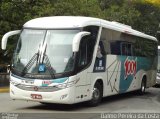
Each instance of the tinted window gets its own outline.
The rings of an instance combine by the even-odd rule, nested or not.
[[[129,34],[123,33],[109,29],[103,28],[102,31],[101,35],[101,39],[100,39],[103,43],[104,44],[104,48],[107,54],[120,55],[132,56],[149,57],[153,57],[157,55],[157,42],[156,42],[152,40],[147,39],[135,36],[133,36]]]
[[[86,36],[81,39],[79,52],[78,53],[78,66],[80,70],[82,69],[90,63],[91,63],[93,55],[93,53],[94,49],[98,34],[99,28],[98,26],[86,26],[88,27],[84,27],[83,30],[83,31],[87,31],[91,33],[89,36]]]
[[[123,42],[121,44],[121,55],[133,56],[131,55],[133,55],[132,52],[132,44],[131,43]]]

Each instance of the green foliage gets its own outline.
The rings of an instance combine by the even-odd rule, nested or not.
[[[99,2],[96,0],[78,0],[80,1],[76,0],[61,0],[61,3],[59,0],[57,3],[56,2],[54,6],[55,10],[54,15],[59,16],[64,15],[69,16],[73,15],[80,16],[87,16],[98,17],[102,17],[103,15],[102,11],[99,5]]]
[[[0,0],[0,40],[4,34],[9,31],[14,30],[21,29],[26,21],[30,20],[34,18],[48,16],[62,16],[66,15],[71,16],[86,16],[102,18],[107,20],[116,21],[132,26],[132,28],[139,30],[146,33],[150,35],[156,36],[156,32],[157,32],[160,20],[160,11],[159,0]],[[7,51],[4,51],[0,50],[0,63],[9,62],[11,59],[13,52],[13,50],[16,45],[17,40],[12,40],[16,38],[12,38],[9,42],[8,46],[7,47]],[[4,58],[4,54],[8,54],[5,56]]]
[[[37,17],[46,16],[52,15],[54,13],[54,9],[52,5],[49,0],[2,0],[0,4],[0,40],[2,37],[2,35],[9,31],[14,30],[21,29],[24,23],[29,20]],[[16,45],[17,42],[18,41],[13,38],[9,40],[7,47],[7,51],[4,51],[0,50],[0,56],[1,58],[0,63],[4,63],[2,62],[7,60],[2,60],[4,59],[10,59],[6,62],[9,62],[11,59],[13,52],[14,49]],[[8,54],[5,56],[3,55]]]
[[[123,23],[134,27],[134,25],[137,21],[140,15],[140,13],[133,7],[130,6],[132,5],[128,5],[130,4],[125,2],[122,6],[117,5],[117,4],[110,6],[111,7],[105,10],[105,15],[106,19],[110,20],[111,21],[115,21]]]
[[[156,36],[156,33],[158,29],[160,21],[160,8],[152,5],[152,4],[149,3],[144,1],[143,2],[141,1],[142,2],[138,1],[140,2],[135,2],[135,7],[139,12],[140,13],[139,20],[138,20],[135,28],[147,34],[151,35]]]

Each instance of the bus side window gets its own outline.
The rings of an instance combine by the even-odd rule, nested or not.
[[[121,55],[133,56],[132,48],[132,44],[130,43],[122,42],[121,45]]]
[[[121,55],[127,55],[126,48],[126,44],[125,43],[121,43]]]
[[[132,48],[131,44],[127,44],[127,51],[128,51],[127,55],[132,56]]]
[[[114,42],[110,42],[110,44],[111,54],[118,55],[122,54],[120,52],[120,43],[115,41]]]
[[[78,70],[82,70],[84,68],[89,64],[92,62],[93,53],[95,46],[96,42],[99,29],[99,27],[97,26],[87,26],[83,28],[83,31],[87,31],[91,33],[89,36],[84,36],[81,40],[79,48],[78,57],[78,64],[77,64],[78,66]]]
[[[79,67],[83,66],[87,64],[87,39],[84,39],[87,37],[83,37],[85,38],[82,38],[80,45],[79,54],[79,60],[78,65]]]
[[[99,46],[100,46],[102,55],[106,55],[107,54],[105,50],[103,41],[101,40],[100,39]]]
[[[92,37],[90,36],[87,36],[83,37],[80,44],[79,53],[79,60],[78,65],[80,69],[87,65],[91,62],[92,58],[94,45],[93,46]]]

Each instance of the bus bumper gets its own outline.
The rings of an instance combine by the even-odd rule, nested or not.
[[[12,84],[10,84],[10,97],[15,100],[19,100],[34,101],[40,102],[51,103],[68,104],[73,104],[75,102],[74,98],[75,93],[74,90],[75,92],[74,86],[72,87],[67,88],[52,92],[43,92],[33,91],[29,91],[23,90],[18,88]]]

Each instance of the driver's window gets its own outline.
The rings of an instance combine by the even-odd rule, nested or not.
[[[90,64],[88,63],[91,63],[93,55],[93,53],[97,37],[99,29],[99,27],[97,26],[87,26],[83,28],[83,31],[87,31],[91,33],[90,35],[86,36],[85,36],[81,39],[78,55],[78,66],[80,70],[84,68],[86,68],[84,67]]]
[[[79,50],[80,48],[79,53],[79,63],[78,64],[80,67],[86,65],[87,63],[87,39],[84,38],[86,37],[82,38],[80,45],[80,46]]]

